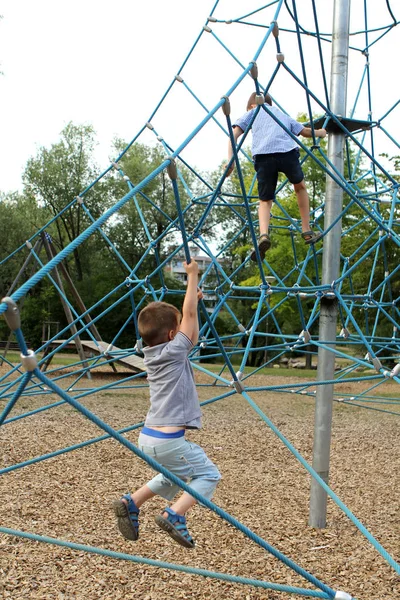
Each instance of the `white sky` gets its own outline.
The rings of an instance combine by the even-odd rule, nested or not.
[[[147,120],[167,89],[195,41],[214,5],[215,1],[157,0],[142,2],[135,0],[116,0],[112,3],[104,0],[0,0],[0,67],[4,74],[0,79],[0,190],[6,192],[21,188],[21,177],[26,161],[41,146],[47,147],[58,141],[60,131],[68,122],[93,124],[98,140],[97,162],[102,170],[109,164],[111,141],[116,134],[129,142]],[[210,110],[240,76],[241,69],[210,33],[205,32],[182,72],[185,82]],[[374,119],[381,117],[400,97],[397,70],[393,65],[400,55],[400,27],[396,27],[380,42],[371,49],[371,77]],[[170,94],[153,120],[158,133],[176,149],[206,114],[182,84],[175,83]],[[183,157],[202,170],[216,168],[225,157],[227,140],[215,124],[210,123],[183,152]],[[251,61],[267,29],[262,28],[210,23],[214,32],[245,66]],[[282,70],[272,88],[273,95],[293,117],[307,109],[305,94]],[[277,20],[281,29],[280,42],[287,64],[300,75],[301,69],[294,35],[281,31],[286,26],[294,27],[285,10]],[[309,36],[304,41],[309,85],[323,101],[324,97],[315,41]],[[266,3],[259,0],[220,0],[214,15],[223,20],[239,17]],[[264,86],[277,64],[275,43],[272,36],[258,61],[260,81]],[[348,109],[352,106],[358,89],[365,60],[359,53],[352,53],[350,61]],[[232,118],[243,114],[247,98],[255,86],[248,77],[231,96]],[[367,0],[370,8],[369,24],[375,27],[392,22],[384,0]],[[332,0],[317,0],[321,31],[331,31]],[[364,30],[360,0],[353,0],[351,30]],[[384,123],[394,138],[400,139],[398,126],[400,111],[398,107]],[[310,28],[310,0],[297,2],[300,22]],[[245,20],[269,25],[277,5]],[[399,155],[399,149],[382,136],[375,141],[380,151]],[[366,94],[362,91],[355,118],[367,118]],[[138,140],[145,143],[156,143],[154,134],[148,131]],[[330,44],[324,44],[325,60],[329,78]],[[400,18],[399,1],[391,1],[396,18]],[[363,44],[363,36],[351,37],[351,43]],[[218,118],[224,123],[223,111],[218,111]],[[315,112],[322,112],[314,105]]]

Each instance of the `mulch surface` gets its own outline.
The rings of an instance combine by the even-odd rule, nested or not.
[[[154,524],[154,517],[166,504],[160,497],[149,501],[141,510],[140,537],[137,542],[126,542],[117,531],[111,506],[113,499],[144,484],[154,474],[146,464],[117,442],[109,439],[6,474],[1,479],[0,524],[5,527],[143,557],[282,584],[313,589],[312,585],[213,513],[196,505],[188,515],[188,527],[197,544],[193,551],[180,547]],[[203,430],[187,434],[189,439],[202,445],[223,475],[213,501],[332,589],[346,591],[359,600],[394,600],[400,597],[400,578],[332,500],[328,500],[328,520],[326,529],[313,529],[308,526],[310,476],[242,397],[237,394],[204,408]],[[0,534],[0,598],[16,600],[39,599],[54,600],[139,599],[281,600],[291,595],[130,562]],[[398,416],[334,403],[330,482],[333,490],[395,559],[400,559],[399,509],[400,505],[400,421]],[[101,435],[97,427],[67,404],[3,426],[0,439],[1,466],[8,466]],[[252,392],[251,397],[308,462],[312,460],[314,399],[290,393]],[[143,420],[148,407],[147,389],[99,392],[82,400],[84,405],[117,430]],[[11,415],[42,405],[43,396],[21,398]],[[253,385],[282,384],[280,377],[259,377]],[[200,399],[215,397],[220,389],[200,387]],[[126,434],[136,444],[137,432]]]

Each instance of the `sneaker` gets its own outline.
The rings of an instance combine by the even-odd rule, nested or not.
[[[270,238],[268,234],[261,234],[258,240],[258,248],[261,260],[264,260],[265,255],[268,250],[271,246],[271,243]],[[256,252],[254,249],[250,257],[252,261],[256,262],[257,261],[257,257]]]

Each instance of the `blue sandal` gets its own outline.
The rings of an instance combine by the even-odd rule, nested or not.
[[[140,510],[139,509],[129,494],[124,494],[122,498],[113,502],[113,506],[114,512],[117,518],[117,524],[120,532],[125,538],[132,541],[136,541],[139,536],[139,523],[138,518]],[[124,498],[126,502],[123,501]]]
[[[195,548],[195,543],[188,531],[186,525],[186,518],[182,515],[177,514],[176,512],[167,507],[163,512],[167,513],[169,517],[165,518],[161,515],[163,514],[155,516],[155,521],[159,527],[165,531],[177,542],[181,545],[187,548]]]

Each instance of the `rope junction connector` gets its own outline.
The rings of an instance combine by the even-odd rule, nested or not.
[[[236,391],[237,392],[241,394],[244,390],[244,386],[242,382],[239,380],[232,380],[230,385],[234,387]]]
[[[255,97],[256,104],[262,106],[265,102],[265,98],[263,94],[257,94]]]
[[[334,600],[353,600],[353,597],[349,594],[343,591],[337,591],[334,597]]]
[[[339,336],[345,339],[347,339],[350,335],[350,333],[348,329],[346,328],[342,328],[340,332]]]
[[[382,370],[382,365],[380,361],[377,357],[371,357],[373,356],[369,353],[371,352],[367,352],[364,359],[365,360],[369,362],[372,362],[372,364],[377,372],[380,372],[381,368]]]
[[[22,365],[27,372],[31,372],[35,370],[37,366],[38,363],[36,355],[33,350],[28,350],[28,355],[26,355],[20,354],[21,361]]]
[[[231,109],[230,100],[228,96],[224,96],[220,99],[224,99],[224,104],[222,105],[222,109],[225,116],[229,116],[231,112]]]
[[[167,171],[169,176],[171,180],[176,180],[177,178],[177,169],[175,160],[172,158],[170,158],[170,162],[168,166],[167,167]]]
[[[112,162],[112,165],[114,169],[118,171],[120,170],[120,166],[115,162]]]
[[[147,122],[146,125],[147,128],[151,130],[154,130],[154,126],[149,122]]]
[[[105,356],[108,357],[110,356],[110,352],[112,352],[113,346],[114,345],[110,343],[104,353]]]
[[[209,33],[213,32],[212,31],[210,27],[206,25],[204,27],[203,25],[203,30]]]
[[[376,357],[375,356],[372,360],[372,363],[376,371],[379,372],[382,368],[382,364],[380,360]]]
[[[143,347],[143,343],[142,339],[138,339],[136,343],[134,348],[136,352],[142,352]]]
[[[78,204],[82,205],[84,203],[84,199],[82,197],[78,196],[76,196],[76,200]]]
[[[213,16],[209,16],[207,19],[207,21],[212,22],[217,22],[217,18]]]
[[[299,337],[301,340],[301,338],[303,339],[305,344],[309,343],[311,339],[311,335],[308,330],[302,330]]]
[[[392,378],[400,374],[400,363],[399,363],[395,365],[395,366],[390,373],[390,377]]]
[[[25,244],[29,250],[33,248],[31,247],[33,247],[31,242],[28,239],[25,243]]]
[[[272,31],[273,35],[275,38],[279,37],[279,27],[277,21],[273,21],[272,20],[271,25],[274,24]]]
[[[7,306],[7,310],[4,314],[4,317],[10,329],[14,331],[20,328],[21,324],[20,315],[18,307],[14,301],[11,297],[5,297],[1,299],[3,304],[4,302]]]
[[[253,65],[250,71],[250,73],[253,79],[256,80],[258,79],[258,67],[256,62],[254,61],[253,60]]]
[[[175,80],[181,83],[183,82],[183,78],[179,75],[175,75]]]
[[[285,59],[285,57],[283,53],[282,52],[278,52],[276,56],[278,64],[279,63],[283,63]]]

